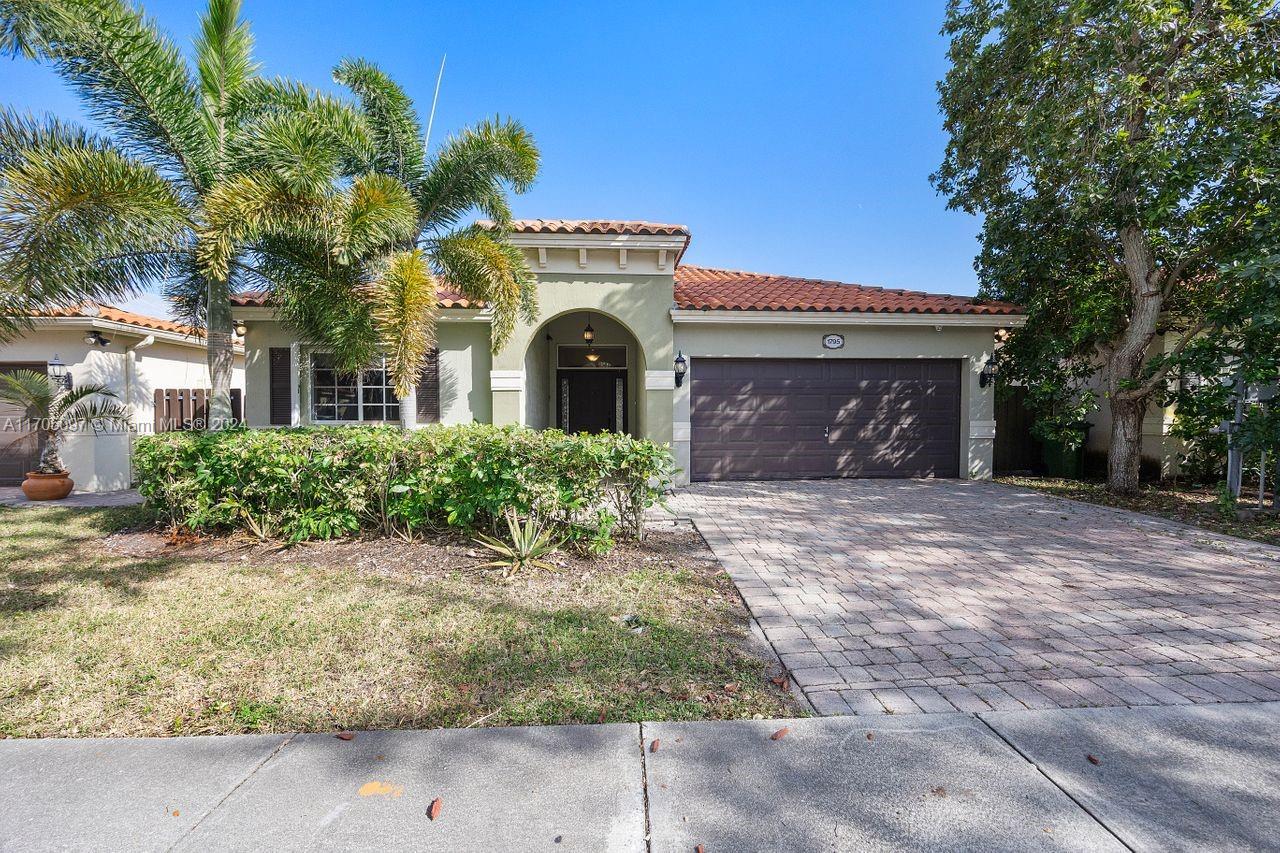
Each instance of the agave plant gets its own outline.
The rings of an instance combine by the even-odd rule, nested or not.
[[[101,427],[105,426],[128,427],[130,419],[129,413],[112,390],[100,384],[86,384],[67,391],[58,380],[43,373],[27,370],[21,370],[0,375],[0,401],[21,407],[36,425],[36,431],[43,445],[38,468],[39,473],[55,474],[67,472],[59,453],[64,433],[84,426]]]
[[[498,554],[501,558],[483,565],[504,568],[504,576],[510,576],[525,568],[541,568],[552,571],[556,568],[543,558],[555,551],[561,543],[552,538],[550,532],[532,513],[522,525],[513,508],[508,508],[504,515],[510,538],[510,543],[480,533],[475,541],[484,547]]]

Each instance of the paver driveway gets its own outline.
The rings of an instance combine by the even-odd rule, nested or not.
[[[1280,550],[1198,531],[1137,514],[1065,501],[988,482],[846,480],[696,484],[675,495],[672,508],[691,517],[733,577],[765,633],[819,712],[833,714],[1238,702],[1280,699]]]

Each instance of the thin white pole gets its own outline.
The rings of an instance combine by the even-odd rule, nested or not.
[[[433,123],[437,105],[447,54],[442,56],[442,60],[437,79],[434,95],[424,142],[424,148],[429,155],[429,143],[431,136]]]

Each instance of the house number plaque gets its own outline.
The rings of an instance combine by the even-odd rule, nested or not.
[[[845,344],[844,336],[839,334],[828,334],[824,336],[822,343],[825,349],[834,350],[843,348]]]

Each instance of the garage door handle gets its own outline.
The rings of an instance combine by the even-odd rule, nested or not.
[[[824,428],[824,436],[825,438],[829,438],[830,432],[830,427],[829,425]]]

